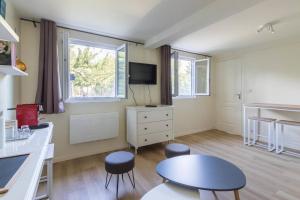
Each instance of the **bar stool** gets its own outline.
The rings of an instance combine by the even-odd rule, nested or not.
[[[276,153],[278,154],[284,151],[284,136],[283,138],[284,132],[284,126],[295,126],[299,127],[300,126],[300,122],[294,121],[283,120],[279,120],[275,123],[277,124],[276,139]]]
[[[46,190],[46,194],[41,195],[36,197],[35,200],[39,200],[48,198],[50,200],[52,199],[52,193],[53,175],[53,167],[54,149],[54,143],[50,144],[49,143],[46,156],[44,160],[44,165],[48,166],[47,167],[47,175],[40,178],[40,183],[45,182],[47,183]]]
[[[258,131],[258,122],[263,122],[267,124],[268,128],[267,143],[267,147],[268,151],[273,151],[275,148],[275,141],[276,123],[276,119],[268,118],[249,117],[248,120],[248,144],[249,146],[254,145],[256,144],[257,138],[258,137],[265,137],[257,133]],[[253,131],[253,139],[251,144],[251,123],[252,121]]]

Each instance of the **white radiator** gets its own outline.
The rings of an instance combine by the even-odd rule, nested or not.
[[[86,114],[82,115],[70,115],[70,144],[74,144],[93,141],[107,139],[117,137],[119,133],[119,112],[111,112],[109,113]]]

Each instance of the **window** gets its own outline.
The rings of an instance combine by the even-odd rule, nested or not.
[[[210,72],[210,59],[205,59],[197,60],[193,58],[184,57],[178,55],[178,52],[173,52],[171,59],[171,74],[172,90],[172,94],[174,97],[179,96],[187,96],[206,95],[210,95],[210,88],[209,84]]]
[[[181,96],[192,96],[192,70],[193,62],[194,62],[192,59],[179,57],[178,64],[178,95]]]
[[[204,59],[200,60],[196,60],[195,63],[195,94],[198,95],[210,95],[210,84],[209,86],[210,80],[210,59]]]
[[[117,48],[111,47],[113,46],[104,45],[76,39],[68,39],[65,48],[65,56],[66,54],[65,61],[66,65],[65,76],[66,81],[64,81],[67,86],[65,88],[65,99],[72,100],[85,100],[109,98],[126,98],[127,96],[127,57],[127,46],[123,45]]]

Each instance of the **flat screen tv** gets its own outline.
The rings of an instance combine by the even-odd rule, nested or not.
[[[153,64],[149,64],[141,63],[130,62],[129,65],[129,84],[138,84],[155,85],[157,82],[157,66]]]

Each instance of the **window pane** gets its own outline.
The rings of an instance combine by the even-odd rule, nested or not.
[[[192,76],[191,78],[192,70],[192,61],[190,60],[183,59],[179,59],[178,64],[178,79],[179,95],[192,95]]]
[[[69,43],[69,70],[70,72],[69,77],[70,83],[69,87],[70,93],[70,97],[115,97],[115,61],[116,55],[115,50],[100,48],[100,47],[74,43]]]
[[[204,60],[200,61],[197,61],[195,64],[196,82],[196,93],[199,94],[207,94],[210,92],[208,91],[209,85],[209,81],[208,77],[209,69],[208,63],[209,64],[208,60]]]
[[[127,47],[126,45],[122,45],[117,51],[117,96],[121,98],[125,98],[126,96],[127,80],[126,76],[127,62],[127,57],[126,55],[127,51]]]

